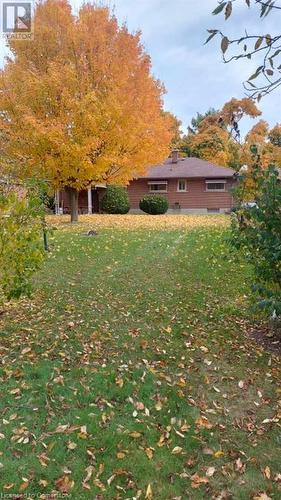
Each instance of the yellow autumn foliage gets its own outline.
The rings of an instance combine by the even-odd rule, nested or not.
[[[67,215],[59,216],[47,216],[48,225],[57,227],[61,230],[68,232],[76,231],[79,233],[92,229],[103,230],[101,229],[113,228],[117,230],[124,230],[132,231],[140,229],[149,230],[176,229],[182,229],[191,230],[198,227],[228,227],[230,223],[230,218],[226,215],[174,215],[170,214],[162,215],[156,215],[130,214],[122,215],[97,214],[93,215],[81,215],[79,224],[75,225],[75,230],[69,222],[69,218]]]
[[[18,177],[34,176],[46,178],[57,188],[68,186],[78,189],[84,188],[91,182],[105,182],[117,184],[125,184],[136,175],[144,172],[147,166],[162,161],[168,156],[174,122],[170,115],[163,112],[162,98],[165,90],[161,83],[152,77],[150,59],[144,50],[140,38],[140,33],[131,34],[125,25],[119,27],[117,21],[108,8],[86,4],[82,6],[77,17],[72,14],[70,4],[65,0],[47,0],[37,5],[34,16],[35,33],[33,43],[13,40],[9,43],[15,59],[8,62],[1,72],[0,81],[2,92],[0,96],[1,113],[2,147],[6,166],[16,166]]]
[[[233,98],[226,103],[220,111],[212,113],[205,117],[200,123],[198,127],[198,133],[190,134],[184,139],[193,155],[221,166],[239,166],[240,144],[234,140],[229,130],[233,125],[234,120],[238,124],[242,117],[247,116],[254,118],[261,114],[253,101],[247,98],[244,98],[240,100]]]

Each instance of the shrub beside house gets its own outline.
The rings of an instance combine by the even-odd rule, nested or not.
[[[102,199],[101,206],[102,211],[106,213],[113,214],[127,214],[130,208],[128,194],[126,188],[119,186],[110,185],[107,189],[105,194]]]

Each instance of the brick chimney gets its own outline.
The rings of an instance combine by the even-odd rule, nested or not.
[[[172,163],[174,164],[178,163],[179,157],[179,151],[177,150],[173,150],[172,153]]]

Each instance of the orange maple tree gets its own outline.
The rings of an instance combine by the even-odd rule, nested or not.
[[[261,166],[264,168],[268,168],[272,164],[279,166],[281,165],[281,126],[278,124],[270,130],[269,125],[265,120],[260,120],[246,135],[241,154],[241,162],[250,166],[252,162],[252,154],[251,150],[252,146],[256,146],[260,161]]]
[[[182,140],[192,156],[197,156],[203,159],[214,163],[221,166],[234,166],[239,164],[239,154],[240,150],[239,135],[239,122],[244,116],[248,116],[254,118],[261,114],[252,99],[244,98],[240,100],[233,98],[225,104],[221,110],[208,113],[200,122],[196,131],[192,131]]]
[[[173,121],[170,115],[163,112],[162,96],[165,90],[162,84],[151,75],[151,62],[141,43],[140,33],[131,34],[125,25],[119,27],[117,21],[108,8],[86,4],[82,6],[77,17],[72,14],[70,4],[65,0],[47,0],[37,5],[34,16],[34,42],[14,41],[9,42],[13,56],[7,63],[0,75],[2,92],[0,96],[2,137],[6,137],[2,150],[6,163],[16,165],[18,174],[22,176],[33,176],[48,179],[54,188],[67,188],[70,194],[73,220],[77,220],[78,191],[97,181],[125,185],[136,175],[144,172],[148,165],[159,162],[167,157],[172,136]]]

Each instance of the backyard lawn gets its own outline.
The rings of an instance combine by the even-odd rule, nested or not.
[[[51,251],[43,268],[36,276],[33,297],[5,307],[0,316],[1,339],[0,493],[18,498],[59,498],[64,495],[74,499],[225,499],[277,499],[281,497],[281,447],[280,368],[277,356],[264,351],[247,336],[254,319],[249,308],[251,272],[234,254],[230,254],[225,241],[230,220],[225,216],[128,216],[83,216],[79,224],[71,226],[64,217],[49,219],[56,227],[50,238]],[[97,229],[97,236],[89,237],[84,234],[90,229]]]

